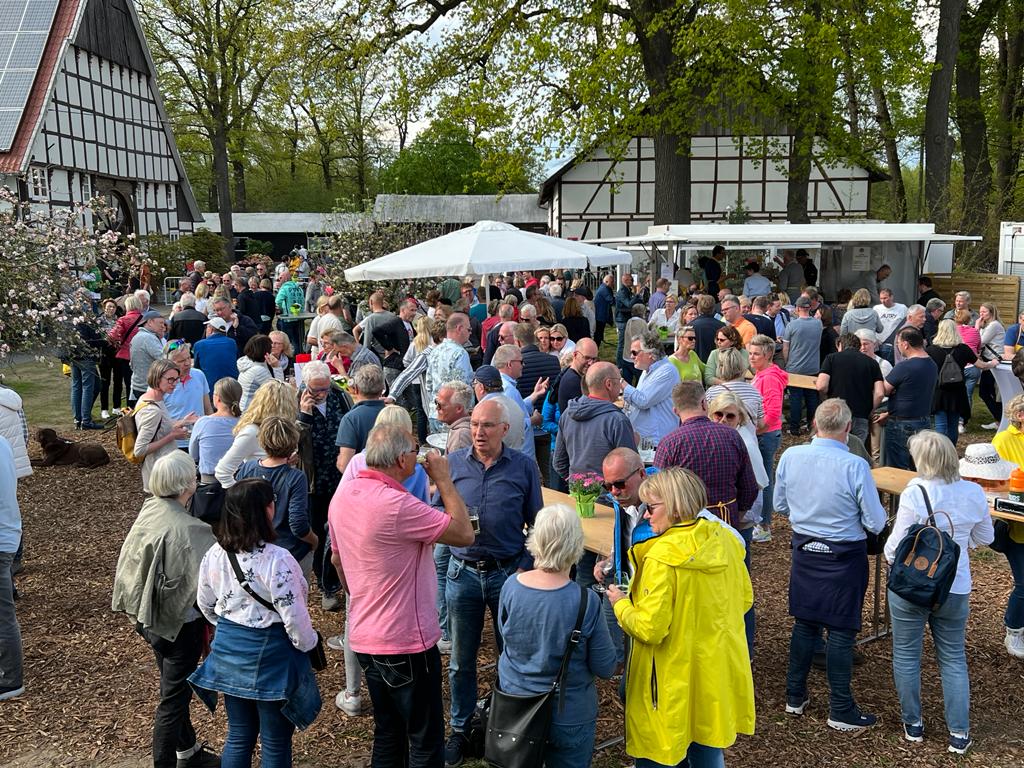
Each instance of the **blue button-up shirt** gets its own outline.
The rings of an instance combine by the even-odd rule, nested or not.
[[[773,500],[775,510],[788,517],[794,532],[831,541],[858,541],[866,538],[865,529],[877,534],[885,526],[886,518],[868,462],[852,454],[844,443],[829,438],[814,438],[810,444],[794,446],[784,452],[777,467]]]
[[[506,374],[502,373],[503,394],[517,404],[521,409],[525,417],[523,445],[520,450],[525,454],[536,461],[536,450],[534,442],[534,431],[530,420],[534,409],[526,403],[514,380]],[[509,414],[509,418],[515,418],[515,414]]]
[[[533,525],[536,513],[543,505],[540,475],[536,461],[518,451],[503,446],[501,456],[488,468],[474,455],[472,448],[460,449],[447,455],[452,479],[470,514],[478,514],[480,531],[474,543],[467,547],[452,547],[452,554],[466,560],[478,560],[490,558],[505,560],[515,557],[529,558],[525,551],[525,527]],[[435,493],[433,504],[438,507],[442,506],[439,493]]]
[[[624,402],[629,406],[627,414],[634,429],[643,438],[651,439],[657,444],[661,439],[679,426],[679,417],[673,412],[671,394],[673,389],[680,381],[680,374],[667,358],[662,358],[651,365],[641,376],[636,387],[627,384],[623,393]]]

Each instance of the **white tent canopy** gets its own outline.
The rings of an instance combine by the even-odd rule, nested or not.
[[[627,253],[590,244],[528,232],[502,222],[480,221],[474,225],[409,247],[344,271],[348,282],[449,276],[486,275],[514,271],[564,268],[581,269],[631,263],[631,256]]]

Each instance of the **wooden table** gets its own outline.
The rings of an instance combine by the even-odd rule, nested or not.
[[[788,386],[798,388],[815,390],[817,377],[815,376],[801,374],[789,373],[788,376]]]
[[[614,536],[614,509],[600,504],[595,504],[595,518],[580,518],[584,535],[584,545],[587,550],[606,557],[611,553]],[[542,492],[544,505],[560,503],[575,509],[575,501],[567,494],[543,487]]]

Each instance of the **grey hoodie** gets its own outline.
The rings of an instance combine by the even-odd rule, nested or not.
[[[601,474],[603,460],[613,448],[625,447],[635,450],[636,444],[632,426],[623,411],[612,403],[587,396],[582,396],[571,401],[560,418],[554,458],[554,468],[563,479],[574,473],[589,472]]]

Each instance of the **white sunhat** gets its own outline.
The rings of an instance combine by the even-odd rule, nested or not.
[[[1003,481],[1008,480],[1012,471],[1017,468],[1012,462],[1006,461],[1001,458],[991,443],[980,443],[966,446],[964,458],[959,461],[959,473],[963,479],[977,479],[997,481]]]

